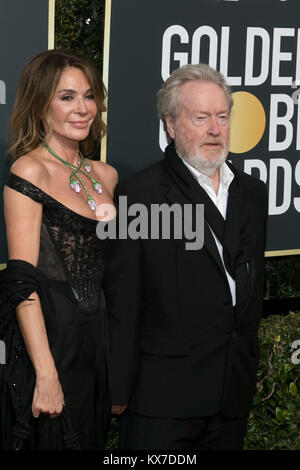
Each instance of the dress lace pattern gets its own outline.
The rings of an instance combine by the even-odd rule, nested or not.
[[[108,249],[109,240],[100,240],[96,234],[97,221],[78,214],[56,200],[31,183],[13,173],[9,173],[6,185],[29,197],[43,205],[42,228],[41,233],[39,267],[49,279],[69,281],[80,312],[85,313],[93,313],[99,306],[99,294],[101,290],[101,282]],[[59,261],[59,265],[55,261]]]

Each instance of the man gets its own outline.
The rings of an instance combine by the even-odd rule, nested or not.
[[[225,161],[228,153],[230,124],[231,94],[221,74],[204,64],[186,66],[174,71],[158,93],[158,111],[172,142],[166,149],[164,159],[126,179],[120,186],[118,194],[127,196],[128,207],[135,203],[144,204],[150,211],[153,204],[190,205],[204,204],[204,246],[200,249],[187,249],[185,238],[179,239],[174,236],[169,239],[121,239],[114,241],[106,275],[106,290],[111,336],[111,353],[113,413],[118,414],[124,411],[120,428],[120,449],[241,449],[246,431],[247,417],[255,390],[258,355],[257,331],[262,309],[264,277],[264,242],[267,205],[265,186],[262,182],[239,171]],[[195,211],[190,223],[195,227]]]

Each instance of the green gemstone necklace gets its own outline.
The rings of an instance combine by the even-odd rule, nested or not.
[[[70,188],[78,193],[82,190],[81,185],[83,186],[86,192],[88,199],[87,203],[91,210],[94,211],[96,210],[96,201],[91,197],[86,185],[78,173],[79,171],[83,174],[91,181],[93,188],[98,194],[102,194],[102,184],[94,180],[89,174],[91,170],[91,166],[86,162],[83,156],[79,150],[78,153],[80,157],[80,161],[78,161],[78,166],[68,162],[59,156],[46,144],[43,146],[55,157],[71,170],[70,181]]]

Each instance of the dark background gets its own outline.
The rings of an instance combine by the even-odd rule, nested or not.
[[[9,166],[9,162],[6,154],[6,150],[8,145],[8,124],[9,116],[13,106],[18,81],[21,73],[25,65],[33,56],[42,51],[48,49],[48,0],[14,0],[13,2],[9,0],[0,0],[0,79],[6,83],[6,104],[0,104],[0,190],[2,195],[3,187]],[[1,195],[0,220],[0,263],[5,263],[7,260],[7,251],[3,213],[3,200]]]

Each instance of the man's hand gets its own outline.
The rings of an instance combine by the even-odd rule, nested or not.
[[[121,414],[124,412],[128,405],[126,404],[124,405],[112,405],[112,409],[111,410],[112,414],[120,415]]]

